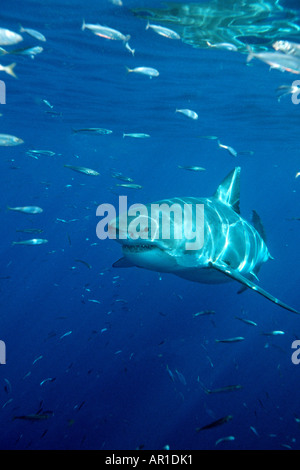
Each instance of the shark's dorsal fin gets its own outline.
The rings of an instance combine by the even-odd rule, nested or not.
[[[209,267],[213,268],[229,277],[234,280],[240,283],[244,286],[249,288],[255,291],[277,305],[296,314],[300,314],[300,312],[289,306],[278,299],[260,287],[250,280],[245,277],[235,270],[230,269],[230,267],[216,263],[210,262]]]
[[[213,196],[223,203],[231,206],[235,212],[240,213],[239,203],[240,201],[240,174],[241,168],[237,167],[229,173],[222,182],[217,189],[217,190]]]

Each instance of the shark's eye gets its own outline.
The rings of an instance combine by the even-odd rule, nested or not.
[[[149,232],[149,228],[147,227],[146,227],[142,230],[147,233]]]

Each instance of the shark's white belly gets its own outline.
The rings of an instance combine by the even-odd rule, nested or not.
[[[172,272],[182,278],[186,279],[190,281],[202,283],[207,284],[216,284],[225,283],[233,281],[225,275],[219,272],[214,269],[206,267],[207,268],[202,268],[194,269],[190,268],[185,270],[179,270]]]

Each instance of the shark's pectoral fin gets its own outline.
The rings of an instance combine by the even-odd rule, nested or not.
[[[134,267],[135,265],[133,264],[128,260],[124,257],[120,258],[120,259],[113,263],[112,267],[117,268],[123,268]]]
[[[217,270],[227,276],[240,283],[244,286],[250,288],[263,296],[272,302],[276,304],[285,309],[297,314],[300,314],[299,312],[286,304],[282,302],[260,287],[250,280],[246,278],[236,271],[231,269],[227,266],[223,266],[216,263],[210,262],[208,266]]]
[[[259,280],[256,274],[253,271],[249,273],[250,279],[252,279],[254,282],[255,280],[259,281]],[[249,286],[247,286],[243,284],[241,288],[238,290],[237,294],[240,294],[246,291],[248,287]]]

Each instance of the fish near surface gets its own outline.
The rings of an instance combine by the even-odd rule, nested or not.
[[[227,281],[234,280],[255,291],[279,306],[295,313],[300,313],[264,290],[255,283],[258,272],[262,264],[271,258],[266,244],[264,231],[258,215],[254,212],[253,225],[248,222],[240,216],[239,206],[240,194],[240,167],[235,167],[221,183],[212,197],[204,198],[191,197],[166,199],[154,204],[142,206],[147,212],[138,216],[124,213],[109,222],[108,229],[109,236],[122,244],[123,257],[112,266],[117,267],[130,267],[134,266],[160,272],[172,273],[187,280],[203,283],[222,283]],[[172,209],[176,203],[181,209],[185,216],[184,208],[186,204],[195,215],[198,205],[204,205],[204,214],[202,221],[203,242],[201,248],[191,249],[186,242],[193,239],[192,235],[198,236],[198,229],[195,233],[195,225],[196,217],[192,217],[192,224],[182,223],[182,219],[178,222]],[[169,222],[171,236],[165,238],[162,227],[163,216]],[[139,236],[131,230],[134,224],[139,225]],[[174,236],[178,229],[184,232],[182,237]],[[154,206],[159,213],[159,217],[155,212]]]
[[[299,12],[294,9],[289,9],[278,0],[205,0],[197,1],[148,2],[149,5],[157,2],[156,6],[148,7],[144,4],[132,9],[133,14],[138,17],[159,24],[169,24],[179,32],[183,42],[197,48],[209,48],[213,45],[228,44],[237,48],[239,52],[246,53],[246,41],[251,40],[255,52],[263,51],[275,41],[280,39],[291,38],[295,39],[299,38]]]
[[[254,53],[249,46],[248,48],[249,54],[247,58],[247,62],[250,62],[254,57],[268,64],[273,68],[283,71],[287,71],[296,74],[300,74],[300,58],[293,55],[287,54],[280,52],[272,52]]]

